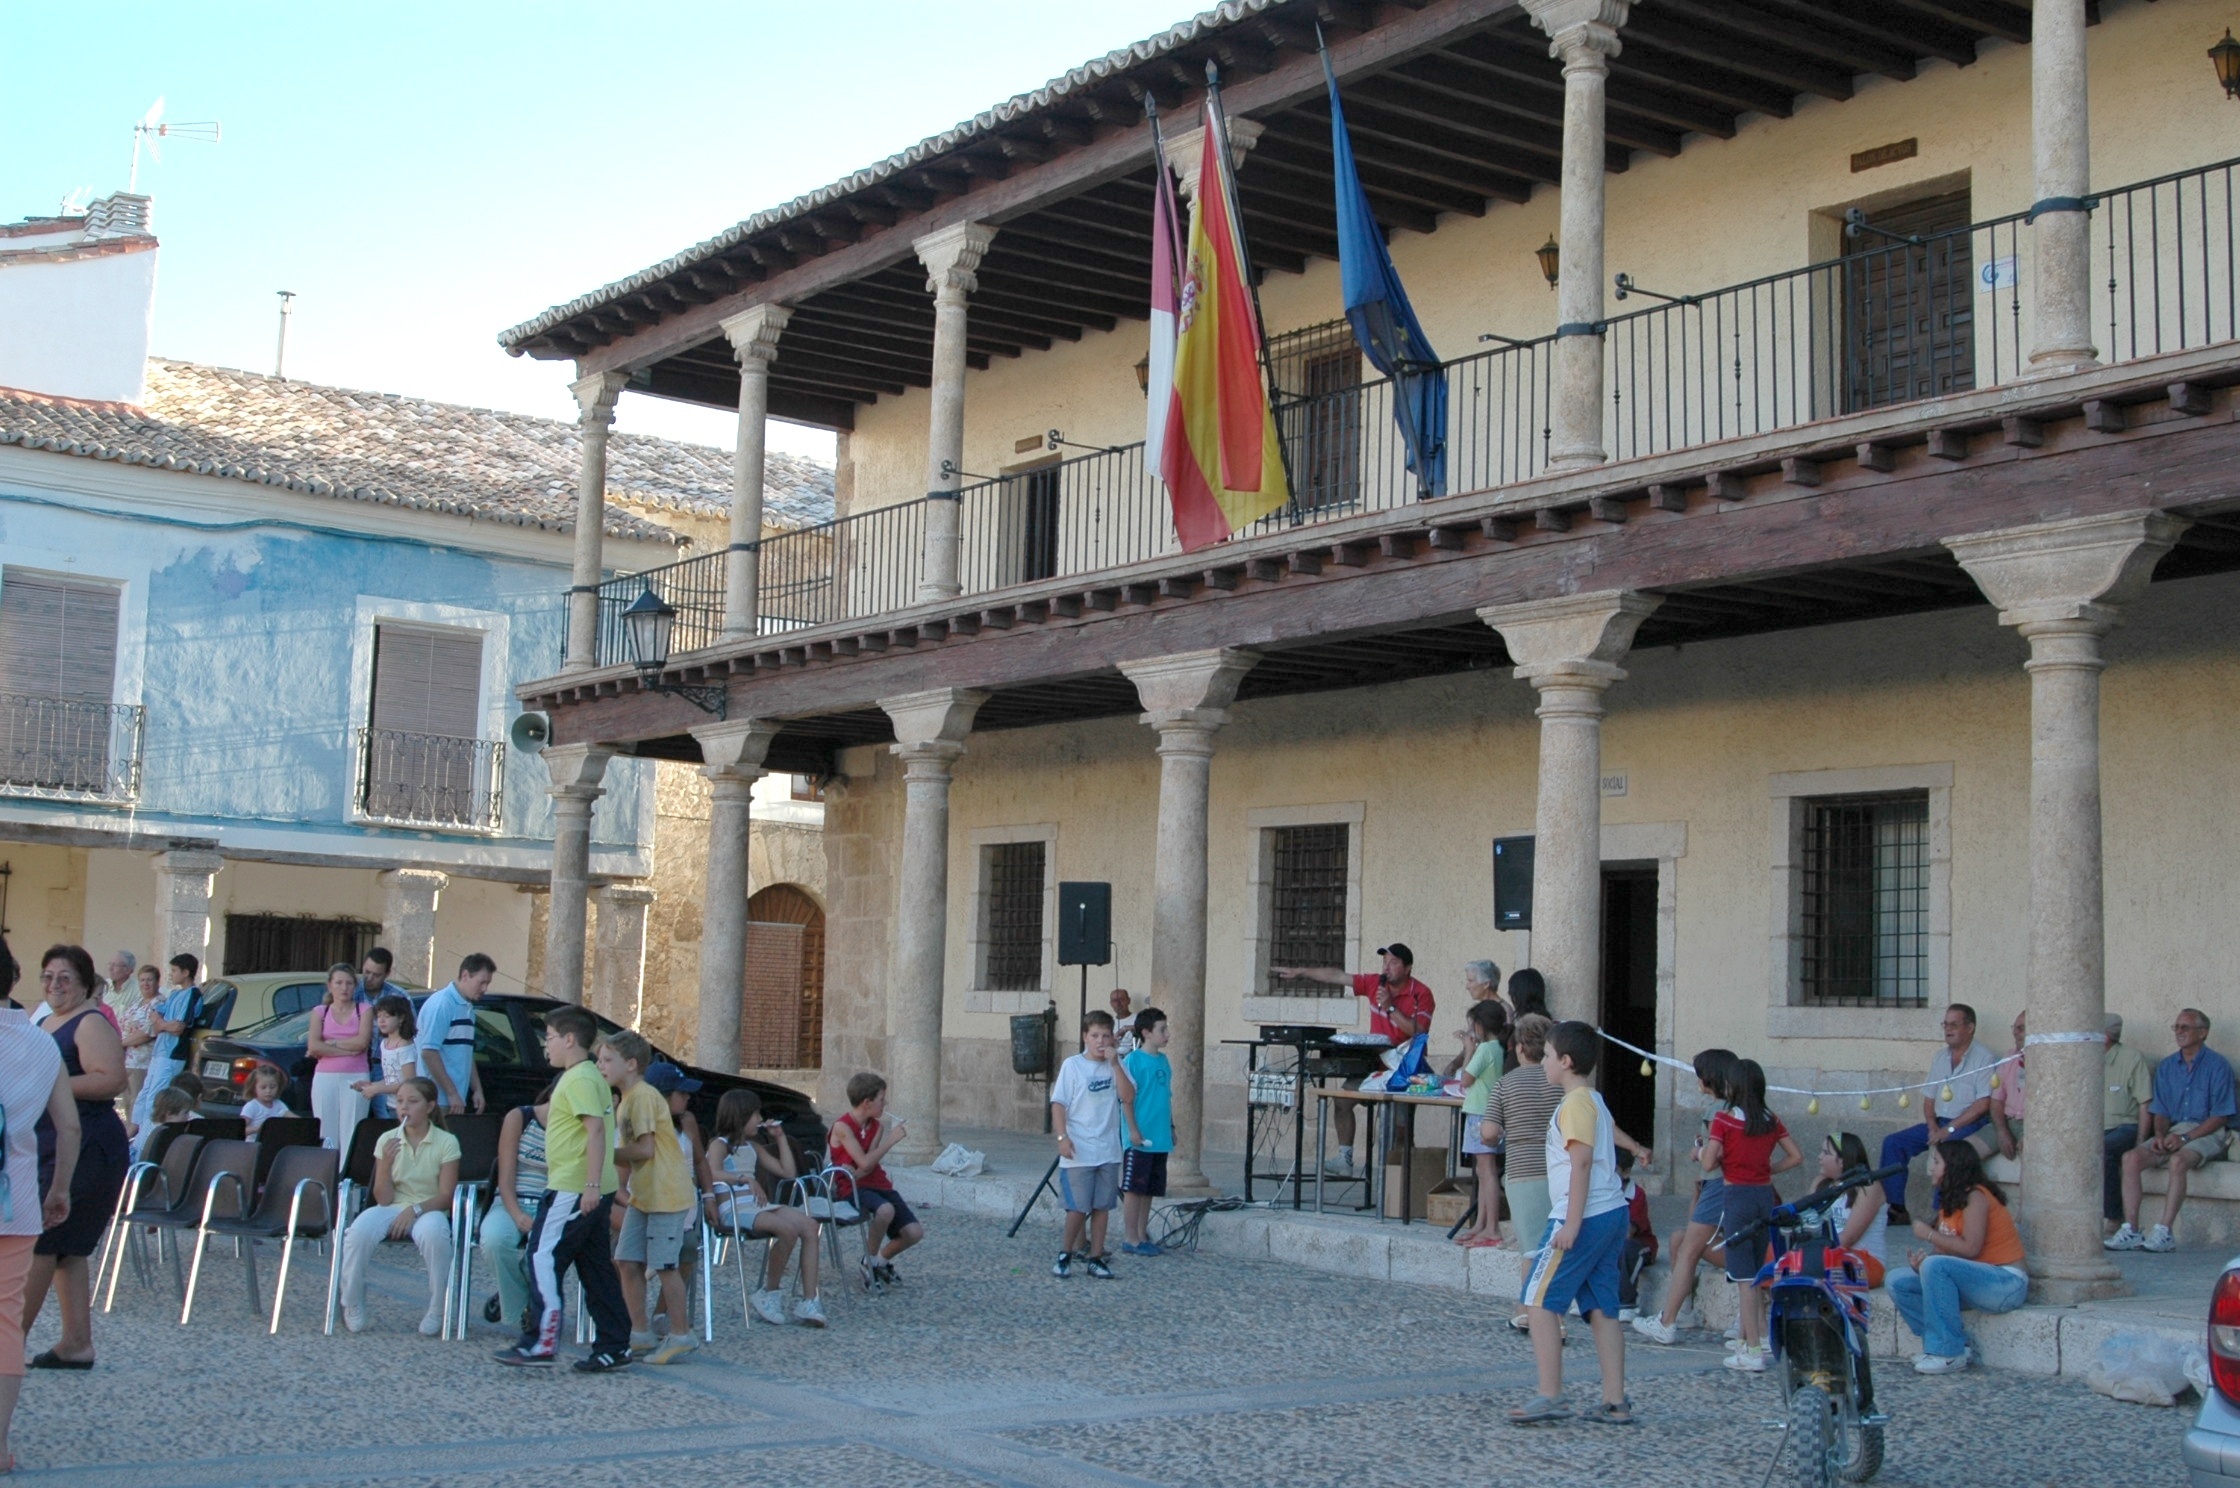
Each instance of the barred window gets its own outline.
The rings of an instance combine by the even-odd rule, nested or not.
[[[1927,791],[1819,798],[1804,801],[1802,872],[1800,992],[1806,1004],[1837,1007],[1904,1008],[1928,1005],[1929,812]]]
[[[1268,962],[1271,966],[1340,967],[1345,960],[1349,825],[1340,823],[1269,828],[1272,865]],[[1267,991],[1274,995],[1296,995],[1301,990],[1295,983],[1279,982],[1271,974]]]
[[[991,844],[984,848],[983,874],[986,929],[983,942],[985,965],[980,985],[992,991],[1033,991],[1042,989],[1046,842],[1037,840]]]

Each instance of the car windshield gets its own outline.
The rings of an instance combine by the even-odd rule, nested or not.
[[[274,1044],[302,1044],[307,1042],[311,1009],[278,1014],[241,1029],[233,1030],[226,1036],[239,1041]]]
[[[543,1007],[531,1005],[523,1009],[529,1028],[532,1046],[541,1050],[544,1032],[545,1016]],[[618,1032],[625,1031],[623,1026],[595,1012],[585,1009],[593,1019],[601,1037]],[[682,1064],[656,1046],[653,1052],[656,1060]]]

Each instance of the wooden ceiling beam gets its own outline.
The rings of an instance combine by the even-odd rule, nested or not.
[[[1383,204],[1395,201],[1428,214],[1457,211],[1482,216],[1491,191],[1429,177],[1402,175],[1380,162],[1373,164],[1357,157],[1357,167],[1382,221]],[[1271,150],[1272,133],[1264,136],[1255,150],[1256,168],[1284,171],[1312,179],[1326,196],[1334,195],[1334,175],[1328,156],[1319,158],[1286,142]],[[1394,218],[1387,225],[1414,227],[1412,223]]]
[[[1062,275],[1078,275],[1086,287],[1124,293],[1131,297],[1147,294],[1150,280],[1149,255],[1140,264],[1106,258],[1079,250],[1073,245],[1048,243],[1014,235],[997,239],[997,246],[983,261],[978,273],[1002,278],[1014,263],[1034,266],[1028,271],[1039,277],[1053,270]],[[1048,282],[1071,282],[1062,278]]]
[[[1388,117],[1403,118],[1501,147],[1509,159],[1519,156],[1544,162],[1560,175],[1562,148],[1561,126],[1554,127],[1412,85],[1403,78],[1390,81],[1372,80],[1356,85],[1346,103],[1349,124],[1363,104]],[[1612,172],[1624,171],[1630,162],[1630,149],[1611,141],[1605,147],[1605,167]]]
[[[1732,112],[1629,76],[1614,73],[1606,83],[1607,128],[1614,140],[1630,119],[1720,138],[1731,138],[1736,131]],[[1546,47],[1497,31],[1459,40],[1436,55],[1484,73],[1509,88],[1523,87],[1554,98],[1554,107],[1560,111],[1563,88],[1560,72],[1547,57]]]
[[[1840,22],[1847,29],[1899,51],[1935,57],[1959,67],[1970,65],[1977,59],[1976,45],[1979,38],[1974,32],[1923,17],[1898,12],[1885,0],[1847,0]],[[1816,0],[1757,0],[1758,5],[1780,9],[1796,24],[1807,27],[1827,24],[1827,10]]]
[[[1459,106],[1529,121],[1553,131],[1560,149],[1560,111],[1563,91],[1560,79],[1549,79],[1545,88],[1522,93],[1512,87],[1487,88],[1487,73],[1447,52],[1421,58],[1385,76],[1396,84],[1404,84],[1426,97],[1428,106],[1441,107]],[[1670,128],[1661,128],[1623,110],[1606,106],[1605,131],[1611,146],[1642,150],[1667,158],[1678,156],[1683,132]]]
[[[1335,210],[1334,182],[1331,177],[1277,158],[1265,157],[1256,162],[1249,185],[1240,181],[1240,193],[1262,204],[1273,201],[1291,202],[1311,208]],[[1396,200],[1372,189],[1372,209],[1383,226],[1427,233],[1435,229],[1438,209],[1404,199]],[[1475,203],[1479,216],[1485,210],[1481,198]]]
[[[1753,77],[1700,65],[1676,55],[1660,54],[1646,42],[1612,63],[1612,82],[1622,73],[1630,79],[1646,79],[1670,91],[1689,95],[1732,114],[1755,112],[1779,119],[1791,118],[1795,110],[1795,93],[1782,85],[1765,83]]]
[[[1060,304],[1029,294],[1014,293],[1008,288],[992,289],[985,285],[972,296],[972,313],[984,308],[1002,314],[1033,317],[1055,324],[1071,323],[1077,330],[1084,327],[1108,332],[1115,329],[1123,313],[1116,310],[1110,313]],[[1148,318],[1149,308],[1146,300],[1130,318]]]
[[[899,395],[907,386],[927,386],[930,382],[930,363],[923,374],[889,364],[879,364],[841,354],[828,348],[788,347],[782,374],[776,360],[772,361],[770,375],[800,385],[833,385]]]
[[[1833,63],[1855,74],[1871,74],[1908,82],[1916,75],[1916,55],[1909,49],[1889,46],[1846,29],[1846,15],[1840,10],[1823,14],[1810,24],[1799,24],[1777,10],[1739,0],[1658,0],[1659,11],[1699,26],[1730,32],[1783,50]]]
[[[1041,314],[1007,310],[999,304],[987,303],[976,295],[968,312],[968,324],[984,321],[992,328],[1029,330],[1037,334],[1073,341],[1080,340],[1081,324]],[[911,292],[868,280],[847,286],[843,291],[828,292],[842,295],[841,304],[855,303],[860,308],[890,306],[913,310],[923,306],[927,312],[930,337],[930,303],[921,291]]]
[[[1854,92],[1850,71],[1766,42],[1738,47],[1714,32],[1674,20],[1665,13],[1646,7],[1630,17],[1624,35],[1629,52],[1639,44],[1698,64],[1780,87],[1790,94],[1810,93],[1836,101],[1848,100]]]
[[[1454,132],[1410,119],[1392,117],[1380,111],[1368,110],[1348,114],[1349,129],[1359,150],[1361,142],[1368,141],[1375,158],[1386,158],[1386,148],[1408,157],[1445,166],[1479,170],[1485,165],[1484,155],[1472,152]],[[1560,161],[1548,164],[1539,157],[1508,154],[1499,162],[1502,169],[1535,183],[1554,184],[1560,179]]]
[[[1118,289],[1103,282],[1090,284],[1066,270],[1018,254],[999,263],[984,260],[976,274],[979,285],[972,298],[977,302],[989,293],[1045,300],[1061,313],[1071,314],[1077,307],[1138,319],[1148,315],[1148,268],[1140,293]]]
[[[930,320],[923,328],[904,324],[893,316],[832,303],[828,296],[796,309],[793,326],[829,323],[850,333],[900,347],[924,346],[930,356],[931,334]],[[1014,332],[998,335],[975,322],[968,324],[967,347],[1009,357],[1018,356],[1023,348],[1049,350],[1049,340]]]
[[[2027,44],[2030,38],[2030,12],[2027,7],[2004,0],[1890,0],[1893,4],[1906,11],[1961,26],[1975,33],[2019,44]]]

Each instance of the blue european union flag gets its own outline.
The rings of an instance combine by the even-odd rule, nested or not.
[[[1415,472],[1422,498],[1444,495],[1447,418],[1446,386],[1439,364],[1393,266],[1358,175],[1334,73],[1323,55],[1332,119],[1337,231],[1344,310],[1360,345],[1373,365],[1393,381],[1394,410],[1408,452],[1407,467]]]

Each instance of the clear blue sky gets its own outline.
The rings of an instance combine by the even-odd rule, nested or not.
[[[287,370],[305,379],[567,417],[566,365],[507,357],[495,334],[540,310],[655,262],[742,219],[893,153],[1089,59],[1167,28],[1200,7],[1192,0],[1002,0],[683,3],[463,0],[364,5],[0,0],[9,78],[0,91],[0,222],[51,212],[78,186],[103,194],[126,186],[133,122],[162,94],[170,121],[222,120],[222,144],[171,142],[140,171],[163,243],[152,348],[158,355],[269,372],[280,288],[297,292]],[[632,395],[622,400],[621,428],[728,444],[728,420]],[[780,446],[814,453],[830,440],[773,430]]]

